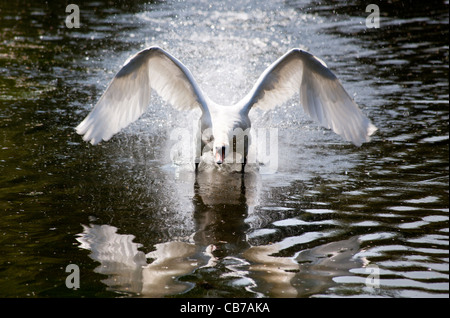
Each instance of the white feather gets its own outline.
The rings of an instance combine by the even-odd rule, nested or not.
[[[95,145],[102,140],[109,140],[112,136],[137,119],[144,113],[150,101],[152,88],[165,100],[179,110],[190,110],[198,107],[202,110],[201,123],[201,130],[213,132],[215,148],[230,144],[225,140],[237,127],[243,132],[251,126],[248,114],[253,107],[269,110],[285,102],[296,93],[300,93],[300,101],[306,113],[323,126],[332,130],[357,146],[369,141],[376,128],[361,111],[345,90],[337,78],[319,58],[299,49],[292,49],[265,70],[248,95],[234,106],[222,106],[213,102],[203,95],[189,70],[178,60],[160,48],[150,47],[131,57],[117,74],[90,114],[75,128],[79,134],[84,135],[83,139]]]
[[[193,109],[197,107],[201,108],[205,103],[201,92],[188,69],[179,61],[163,50],[157,47],[152,47],[139,52],[128,60],[114,78],[92,111],[76,128],[77,133],[84,135],[83,140],[96,144],[103,140],[107,141],[115,134],[139,118],[146,110],[150,102],[151,90],[153,89],[165,100],[179,110]]]
[[[370,137],[377,129],[362,112],[345,90],[335,75],[329,70],[324,62],[311,54],[299,49],[292,49],[266,69],[260,77],[249,94],[244,99],[244,108],[248,111],[255,106],[264,110],[268,110],[280,105],[289,99],[296,93],[300,93],[300,101],[306,113],[321,125],[332,130],[357,146],[359,146],[364,142],[370,141]]]

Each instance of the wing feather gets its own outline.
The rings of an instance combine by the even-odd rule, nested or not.
[[[287,101],[297,92],[300,96],[300,102],[307,114],[321,125],[332,130],[357,146],[369,141],[371,136],[377,129],[361,111],[357,105],[345,90],[340,82],[323,61],[311,54],[299,49],[293,49],[276,61],[264,71],[244,101],[244,108],[247,112],[254,107],[258,107],[264,110],[269,110]]]
[[[206,106],[203,95],[190,72],[182,63],[159,47],[151,47],[139,52],[128,60],[114,78],[92,111],[76,128],[77,133],[83,136],[84,140],[96,144],[103,140],[107,141],[115,134],[139,118],[145,111],[149,105],[152,88],[156,91],[163,99],[179,110],[189,110],[198,107],[205,111]]]

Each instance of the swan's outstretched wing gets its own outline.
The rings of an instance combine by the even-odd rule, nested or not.
[[[144,113],[150,101],[151,92],[152,88],[165,100],[179,110],[192,109],[199,107],[204,111],[205,104],[203,95],[188,69],[175,58],[160,48],[156,47],[151,47],[141,51],[129,59],[114,78],[92,111],[76,128],[77,133],[83,136],[84,140],[96,144],[103,140],[108,140],[115,134],[137,119]]]
[[[377,129],[362,112],[345,90],[337,78],[327,67],[324,62],[311,54],[299,49],[292,49],[266,69],[244,101],[246,112],[253,107],[259,107],[266,111],[284,103],[296,93],[300,93],[300,101],[306,112],[315,120],[323,126],[332,130],[347,140],[358,146],[370,140],[370,137]]]

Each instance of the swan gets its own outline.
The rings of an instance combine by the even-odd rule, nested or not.
[[[223,106],[215,103],[202,92],[188,68],[168,52],[157,46],[152,46],[141,51],[128,59],[113,79],[91,112],[75,129],[78,134],[83,135],[83,139],[94,145],[102,141],[107,141],[115,134],[139,118],[149,105],[152,89],[156,91],[163,99],[179,110],[187,110],[200,109],[199,129],[200,157],[205,150],[213,152],[215,162],[220,166],[233,151],[241,153],[242,172],[245,166],[250,140],[247,133],[251,126],[249,112],[256,107],[266,111],[284,103],[298,92],[301,104],[308,115],[322,126],[332,130],[346,140],[359,147],[365,142],[370,141],[370,137],[377,129],[363,113],[345,90],[339,80],[321,59],[303,50],[296,48],[290,50],[269,66],[261,75],[250,91],[242,100],[231,106]],[[198,170],[199,156],[195,163]],[[239,143],[245,147],[235,147]]]

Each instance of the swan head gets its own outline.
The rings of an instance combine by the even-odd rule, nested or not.
[[[237,152],[244,156],[245,152],[243,145],[240,147],[236,147],[237,143],[240,146],[241,144],[236,141],[241,141],[243,135],[248,135],[250,126],[250,122],[247,114],[242,114],[240,105],[230,106],[224,106],[214,105],[214,110],[211,115],[212,123],[213,154],[215,163],[219,165],[226,163],[232,163],[234,159],[234,153]]]
[[[216,164],[220,165],[225,162],[226,156],[228,155],[229,151],[229,143],[227,139],[214,139],[213,147],[213,151],[214,159]]]
[[[214,154],[215,162],[219,165],[220,165],[225,161],[226,151],[226,146],[220,146],[218,147],[214,147]]]
[[[227,121],[228,117],[224,114],[225,115],[219,116],[220,120],[215,121],[212,128],[213,140],[213,152],[215,163],[220,165],[225,162],[226,155],[228,154],[230,136],[232,136],[233,130],[233,122],[228,120]]]

